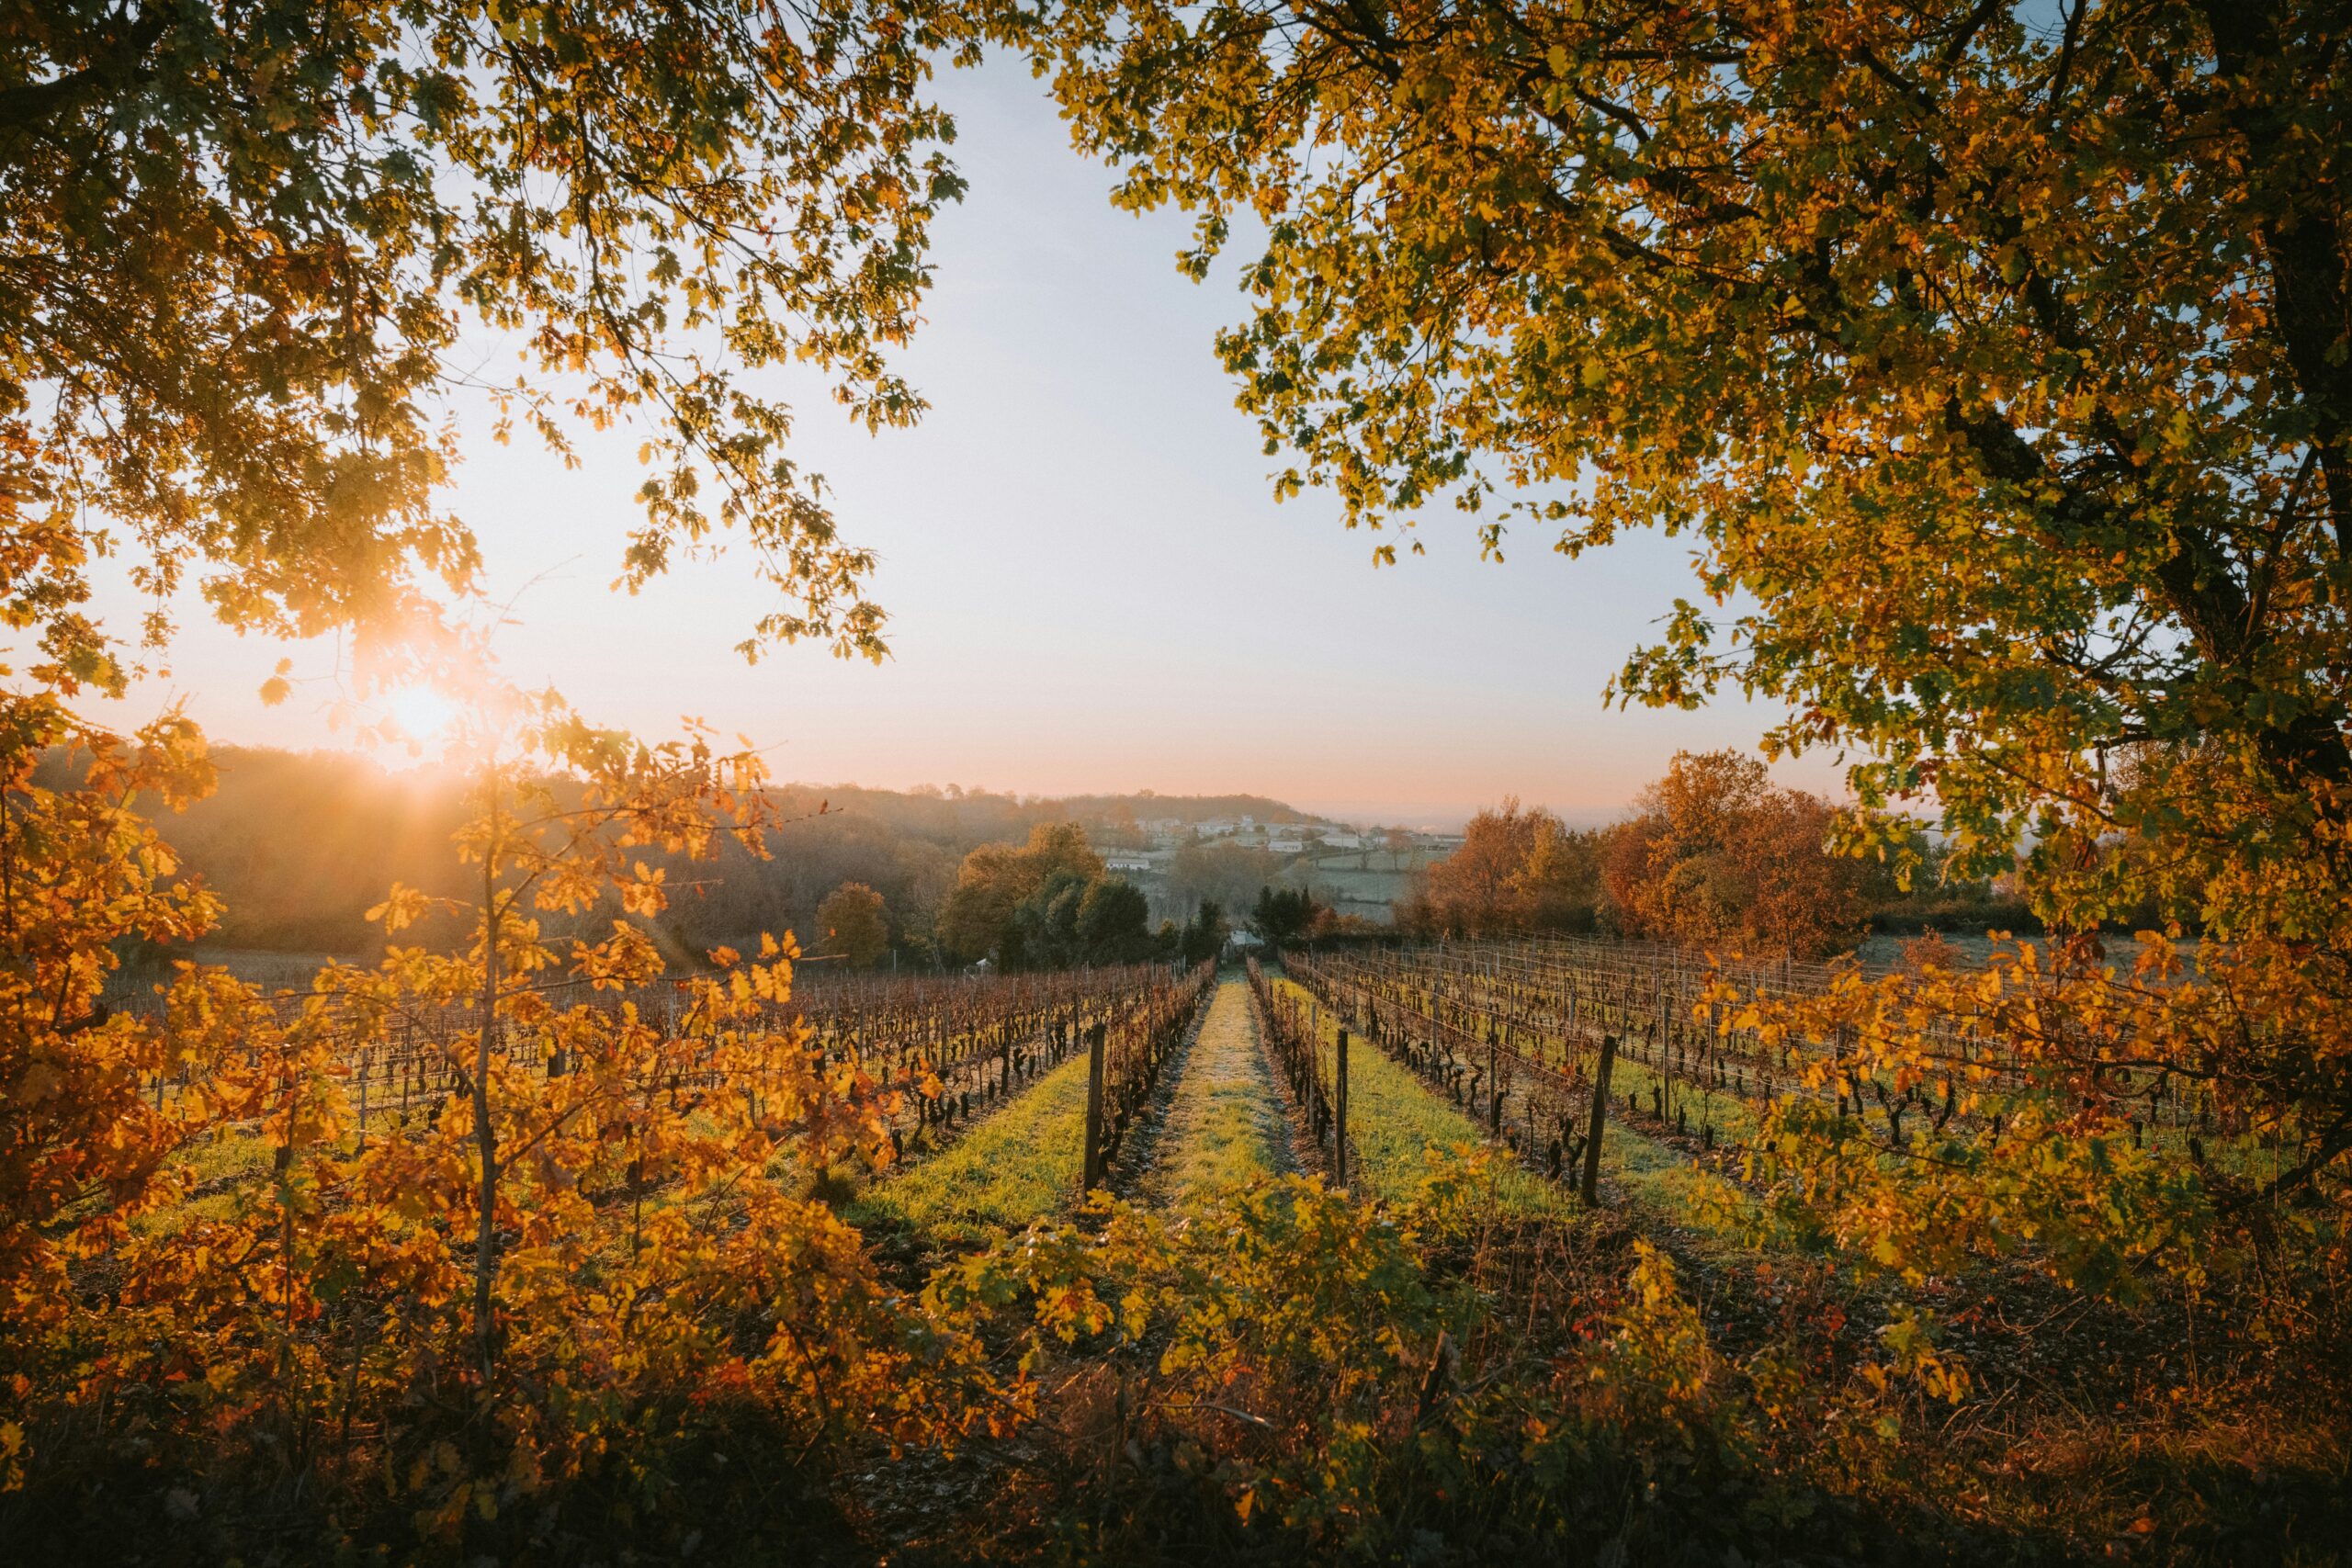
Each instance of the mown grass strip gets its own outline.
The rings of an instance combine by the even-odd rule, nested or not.
[[[1487,1144],[1480,1128],[1464,1112],[1429,1089],[1416,1076],[1365,1040],[1352,1041],[1350,1056],[1350,1128],[1353,1164],[1351,1186],[1381,1201],[1400,1201],[1417,1194],[1426,1176],[1430,1151]],[[1497,1192],[1505,1212],[1521,1215],[1571,1215],[1577,1208],[1572,1195],[1512,1162],[1498,1167]],[[1336,1051],[1337,1020],[1323,1009],[1319,1032],[1327,1059]],[[1311,1000],[1305,989],[1284,976],[1274,983]]]
[[[1165,1154],[1143,1184],[1148,1196],[1161,1203],[1202,1200],[1283,1170],[1286,1134],[1274,1081],[1250,1021],[1247,988],[1239,980],[1226,980],[1215,995],[1171,1105],[1161,1145]]]
[[[1483,1127],[1403,1066],[1359,1037],[1351,1049],[1351,1143],[1361,1173],[1358,1184],[1373,1196],[1391,1201],[1413,1194],[1422,1179],[1430,1149],[1488,1144]],[[1645,1102],[1656,1076],[1645,1065],[1619,1057],[1612,1076],[1611,1110],[1602,1142],[1603,1171],[1617,1181],[1628,1204],[1653,1220],[1677,1225],[1714,1224],[1700,1197],[1707,1176],[1681,1149],[1626,1124],[1625,1095],[1630,1090]],[[1503,1166],[1498,1187],[1507,1211],[1521,1214],[1563,1216],[1580,1212],[1581,1205],[1568,1186],[1553,1182],[1514,1161]],[[1753,1114],[1733,1095],[1717,1093],[1712,1107],[1720,1136],[1738,1137],[1753,1126]],[[1320,1028],[1327,1061],[1336,1047],[1337,1020],[1322,1009]],[[1285,977],[1275,981],[1306,998],[1310,994]],[[1696,1089],[1678,1079],[1676,1098]]]
[[[1661,1075],[1646,1065],[1621,1055],[1613,1065],[1609,1121],[1602,1145],[1604,1168],[1619,1179],[1632,1203],[1659,1219],[1679,1225],[1715,1222],[1702,1211],[1712,1207],[1698,1201],[1709,1173],[1685,1148],[1640,1131],[1626,1103],[1629,1092],[1642,1108],[1638,1115],[1656,1124],[1649,1112],[1653,1087],[1664,1082],[1670,1104],[1692,1111],[1691,1135],[1695,1137],[1702,1122],[1713,1122],[1720,1148],[1735,1148],[1758,1126],[1754,1107],[1729,1090],[1707,1091],[1686,1077]]]
[[[992,1229],[1014,1229],[1072,1201],[1080,1179],[1089,1056],[1080,1051],[944,1151],[875,1185],[851,1204],[844,1216],[856,1224],[897,1225],[920,1230],[944,1244],[970,1244],[985,1240]]]

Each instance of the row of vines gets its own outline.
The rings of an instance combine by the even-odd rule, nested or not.
[[[2000,1136],[2009,1118],[2048,1089],[2004,1012],[1977,1020],[1949,1010],[1916,1028],[1926,1045],[1907,1072],[1889,1064],[1883,1023],[1860,1004],[1878,993],[1854,966],[1744,963],[1643,944],[1556,938],[1287,955],[1288,972],[1363,1034],[1397,1056],[1532,1164],[1555,1174],[1577,1166],[1603,1041],[1613,1042],[1612,1097],[1619,1111],[1702,1150],[1753,1132],[1769,1107],[1794,1108],[1848,1124],[1855,1137],[1896,1156],[1910,1151],[1915,1137]],[[2135,1146],[2210,1157],[2247,1163],[2258,1141],[2246,1119],[2216,1112],[2217,1095],[2194,1077],[2120,1061],[2089,1076],[2074,1095],[2115,1115]],[[2120,989],[2132,983],[2109,973],[2102,982]]]
[[[850,1111],[883,1118],[897,1158],[937,1144],[977,1114],[1065,1060],[1096,1023],[1117,1027],[1125,1040],[1137,1020],[1169,1006],[1164,965],[1139,964],[1039,974],[935,977],[860,977],[795,987],[786,1000],[757,1004],[760,1025],[783,1033],[805,1032],[819,1077],[846,1066]],[[469,1094],[470,1056],[484,1026],[479,1005],[415,1005],[385,1021],[356,1011],[342,1023],[343,1043],[330,1046],[356,1139],[400,1134],[436,1121],[452,1098]],[[575,981],[539,987],[544,995],[576,990],[582,1003],[613,1017],[649,1021],[682,1047],[669,1075],[680,1093],[712,1090],[725,1056],[726,1022],[699,1003],[689,983],[668,979],[615,993]],[[577,1066],[559,1040],[502,1015],[492,1024],[494,1049],[504,1071],[547,1079],[562,1077]],[[351,995],[347,976],[330,965],[308,993],[279,992],[266,999],[272,1016],[333,1036]],[[227,1075],[221,1062],[190,1060],[145,1074],[145,1092],[158,1111]],[[751,1085],[755,1101],[773,1085]]]
[[[1313,1004],[1274,988],[1256,957],[1248,959],[1246,972],[1253,1022],[1267,1050],[1290,1105],[1295,1108],[1319,1160],[1329,1168],[1336,1164],[1337,1141],[1344,1135],[1336,1059],[1320,1049],[1319,1024],[1310,1010]]]

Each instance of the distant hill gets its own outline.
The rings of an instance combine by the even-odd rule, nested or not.
[[[466,886],[449,843],[463,817],[460,778],[432,769],[396,773],[352,754],[220,746],[213,750],[220,775],[216,794],[158,824],[182,858],[184,874],[200,878],[225,900],[225,919],[211,940],[222,947],[291,953],[368,953],[379,939],[363,915],[396,882],[454,897]],[[1143,823],[1253,818],[1261,822],[1319,822],[1278,800],[1254,795],[1088,795],[1056,798],[953,787],[899,791],[858,786],[787,784],[771,792],[790,822],[770,835],[771,858],[762,861],[737,851],[689,877],[661,925],[681,952],[700,952],[761,931],[809,930],[817,905],[843,881],[861,881],[883,892],[897,937],[923,939],[965,854],[985,842],[1023,840],[1038,823],[1077,821],[1103,848],[1140,840]]]
[[[865,814],[904,831],[938,840],[965,842],[967,848],[1010,837],[1023,837],[1031,827],[1041,822],[1075,821],[1093,832],[1130,832],[1143,823],[1171,819],[1187,825],[1250,815],[1261,822],[1323,822],[1278,800],[1254,795],[1164,795],[1148,790],[1125,795],[1029,795],[934,786],[901,791],[842,784],[794,784],[775,786],[775,795],[796,810],[814,810],[819,803],[829,802],[834,810]]]
[[[1250,795],[1165,795],[1148,790],[1131,795],[1067,796],[1057,801],[1076,820],[1087,820],[1090,814],[1107,820],[1123,811],[1143,820],[1170,818],[1187,824],[1248,816],[1261,822],[1318,823],[1328,820],[1301,811],[1281,801]]]

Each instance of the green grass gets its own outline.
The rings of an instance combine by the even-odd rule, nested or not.
[[[1145,1193],[1161,1203],[1197,1200],[1283,1170],[1286,1132],[1274,1081],[1251,1026],[1246,987],[1238,980],[1227,980],[1216,993],[1176,1091],[1160,1143],[1161,1156],[1143,1183]]]
[[[1082,1149],[1089,1057],[1080,1052],[942,1153],[876,1184],[849,1206],[844,1216],[856,1225],[908,1226],[949,1245],[982,1242],[992,1229],[1015,1229],[1072,1200],[1082,1176]]]
[[[1351,1145],[1360,1168],[1352,1181],[1376,1198],[1393,1201],[1412,1195],[1422,1180],[1430,1149],[1488,1145],[1483,1127],[1406,1067],[1366,1042],[1357,1041],[1351,1049]],[[1708,1176],[1679,1147],[1644,1134],[1624,1121],[1624,1096],[1630,1089],[1646,1105],[1656,1076],[1645,1065],[1620,1056],[1612,1066],[1611,1111],[1602,1139],[1602,1173],[1616,1184],[1627,1204],[1651,1220],[1684,1227],[1696,1224],[1713,1228],[1713,1203],[1700,1201]],[[1553,1182],[1513,1160],[1503,1168],[1498,1189],[1507,1211],[1521,1214],[1566,1215],[1582,1208],[1569,1184]],[[1754,1127],[1753,1112],[1728,1091],[1714,1094],[1711,1109],[1719,1140],[1727,1145]],[[1335,1047],[1337,1020],[1323,1009],[1322,1030],[1327,1062]],[[1677,1104],[1687,1092],[1695,1113],[1702,1102],[1697,1089],[1677,1079]],[[1285,977],[1275,982],[1305,998],[1308,993]]]
[[[232,1217],[248,1199],[249,1190],[269,1180],[276,1151],[267,1140],[250,1128],[226,1128],[190,1143],[167,1161],[167,1169],[186,1176],[201,1195],[160,1207],[139,1217],[133,1225],[144,1235],[173,1235],[197,1220],[224,1221]]]
[[[1646,1113],[1653,1087],[1661,1077],[1645,1065],[1621,1055],[1611,1065],[1610,1119],[1602,1139],[1603,1168],[1616,1176],[1633,1202],[1669,1224],[1689,1224],[1700,1216],[1694,1198],[1705,1174],[1682,1149],[1661,1139],[1650,1137],[1626,1122],[1625,1096],[1631,1090]],[[1703,1120],[1713,1120],[1719,1148],[1731,1149],[1756,1129],[1754,1109],[1730,1090],[1716,1091],[1710,1100],[1687,1079],[1677,1077],[1668,1085],[1674,1106],[1690,1105],[1693,1135]]]
[[[1368,1043],[1351,1043],[1350,1067],[1351,1187],[1385,1201],[1410,1199],[1422,1187],[1430,1151],[1487,1145],[1482,1131],[1465,1113],[1429,1089],[1415,1075]],[[1505,1212],[1521,1215],[1570,1215],[1577,1210],[1572,1194],[1514,1163],[1498,1165],[1497,1190]],[[1323,1009],[1321,1032],[1327,1060],[1336,1048],[1337,1020]],[[1285,977],[1275,982],[1305,998],[1309,994]]]

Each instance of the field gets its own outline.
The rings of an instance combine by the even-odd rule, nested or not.
[[[1434,852],[1418,849],[1396,854],[1384,850],[1319,854],[1309,858],[1306,886],[1338,911],[1385,922],[1391,908],[1409,892],[1415,874],[1438,857]]]
[[[1671,1554],[1702,1539],[1752,1560],[1819,1547],[1838,1560],[2063,1560],[2105,1540],[2164,1542],[2167,1556],[2230,1561],[2281,1514],[2344,1522],[2345,1457],[2330,1441],[2332,1417],[2251,1374],[2265,1354],[2214,1314],[2196,1359],[2166,1353],[2187,1303],[2157,1297],[2130,1310],[2057,1296],[2037,1272],[1992,1257],[1930,1283],[1924,1296],[1942,1323],[1918,1338],[1917,1292],[1834,1263],[1759,1224],[1754,1190],[1726,1154],[1759,1130],[1758,1055],[1735,1037],[1685,1033],[1680,1015],[1614,1057],[1594,1210],[1541,1138],[1603,1031],[1656,1026],[1657,991],[1681,977],[1664,954],[1589,943],[1404,954],[1375,964],[1307,958],[1292,973],[1222,982],[1180,1071],[1152,1160],[1099,1243],[1105,1264],[1181,1290],[1156,1331],[1058,1359],[1067,1476],[1001,1517],[888,1520],[914,1558],[1023,1553],[1083,1496],[1106,1508],[1092,1547],[1116,1555],[1175,1535],[1222,1552],[1247,1537],[1170,1499],[1211,1460],[1295,1506],[1328,1491],[1216,1409],[1307,1422],[1337,1417],[1317,1389],[1237,1371],[1269,1338],[1230,1314],[1221,1276],[1315,1294],[1329,1288],[1335,1224],[1368,1249],[1400,1223],[1410,1234],[1376,1320],[1419,1324],[1419,1348],[1385,1368],[1335,1347],[1328,1371],[1377,1430],[1403,1404],[1426,1410],[1427,1385],[1467,1335],[1487,1381],[1528,1376],[1548,1358],[1590,1358],[1589,1328],[1560,1332],[1577,1314],[1596,1314],[1608,1352],[1589,1375],[1632,1379],[1640,1427],[1695,1419],[1757,1447],[1742,1461],[1706,1443],[1683,1451],[1709,1491],[1813,1526],[1693,1522],[1640,1506],[1611,1516],[1613,1538]],[[1559,1521],[1482,1516],[1459,1496],[1410,1505],[1491,1551],[1541,1551]],[[1351,1030],[1347,1110],[1350,1222],[1321,1207],[1334,1152],[1324,1127],[1341,1026]],[[1614,1358],[1670,1341],[1710,1371],[1698,1405]],[[1784,1356],[1806,1357],[1834,1393],[1791,1427],[1770,1381]],[[1532,1419],[1569,1422],[1605,1476],[1623,1432],[1584,1403]],[[1210,1397],[1180,1346],[1199,1341],[1229,1358],[1206,1419],[1175,1414]],[[1271,1031],[1313,1041],[1314,1076],[1303,1095],[1278,1064]],[[1575,1014],[1594,1035],[1538,1040],[1531,988]],[[2140,1400],[2152,1375],[2174,1390],[2156,1426],[2101,1416]],[[2143,1466],[2178,1465],[2201,1476],[2197,1490],[2149,1501]],[[1079,1456],[1111,1432],[1125,1431],[1133,1462],[1098,1475]],[[1359,1483],[1411,1492],[1418,1483],[1380,1461]],[[1472,1062],[1491,1020],[1508,1076]],[[1809,1093],[1792,1057],[1778,1066],[1780,1095]],[[1859,1451],[1832,1436],[1855,1419],[1877,1434]],[[1292,1163],[1316,1175],[1312,1189],[1268,1179]],[[2293,1561],[2333,1562],[2338,1548],[2313,1540]],[[1425,1010],[1372,1015],[1415,988]],[[1773,982],[1800,988],[1824,978],[1783,968]],[[1448,1433],[1458,1460],[1476,1447],[1468,1429]],[[1546,981],[1513,989],[1512,963]],[[951,1248],[970,1239],[952,1223],[936,1234]],[[1350,1309],[1325,1296],[1328,1332]],[[1313,1234],[1316,1258],[1283,1247]],[[2280,1424],[2254,1437],[2255,1407]]]
[[[2345,1519],[2334,1415],[2264,1372],[2272,1352],[2229,1303],[2159,1285],[2129,1303],[2061,1292],[2032,1253],[1957,1249],[1918,1273],[1803,1229],[1758,1163],[1792,1116],[1981,1138],[2029,1106],[2024,1071],[1981,1037],[1936,1038],[1974,1072],[1970,1100],[1939,1101],[1835,1021],[1776,1032],[1772,1010],[1854,1005],[1855,973],[1795,964],[1718,967],[1672,949],[1577,940],[1293,953],[1241,973],[1143,966],[976,980],[831,981],[781,1000],[762,979],[566,997],[560,1011],[518,1013],[498,1041],[503,1258],[489,1277],[506,1409],[545,1411],[547,1370],[575,1363],[577,1336],[642,1349],[615,1410],[657,1410],[684,1378],[708,1404],[669,1439],[626,1439],[630,1461],[721,1440],[794,1478],[729,1551],[813,1528],[812,1560],[1025,1561],[1065,1549],[1099,1562],[1400,1551],[1435,1537],[1439,1558],[1548,1557],[1598,1533],[1634,1557],[1827,1555],[1859,1561],[2067,1559],[2101,1541],[2147,1539],[2187,1560]],[[481,1158],[465,1064],[481,1021],[460,1005],[370,1012],[356,972],[255,1008],[322,1071],[337,1111],[332,1140],[290,1156],[267,1095],[300,1080],[257,1056],[253,1080],[164,1069],[139,1082],[140,1105],[166,1122],[219,1103],[249,1107],[171,1156],[181,1197],[137,1222],[131,1254],[335,1255],[335,1225],[390,1247],[429,1176]],[[464,1314],[390,1335],[389,1309],[283,1276],[300,1336],[268,1341],[251,1375],[315,1390],[291,1434],[352,1431],[355,1450],[397,1451],[435,1428],[396,1402],[407,1357],[484,1354]],[[2147,1159],[2251,1166],[2262,1151],[2176,1082],[2137,1085],[2132,1147]],[[545,1521],[436,1526],[475,1539],[568,1542],[609,1506],[587,1479],[553,1485]],[[767,1278],[765,1355],[734,1351],[741,1282]],[[723,1515],[749,1506],[724,1475],[664,1492]],[[2149,1493],[2150,1455],[2202,1477],[2195,1492]],[[1642,1493],[1665,1453],[1686,1493]],[[597,1459],[553,1449],[582,1479],[606,1473]],[[649,1549],[681,1539],[655,1521],[632,1537]],[[1677,1495],[1736,1505],[1693,1515]]]

